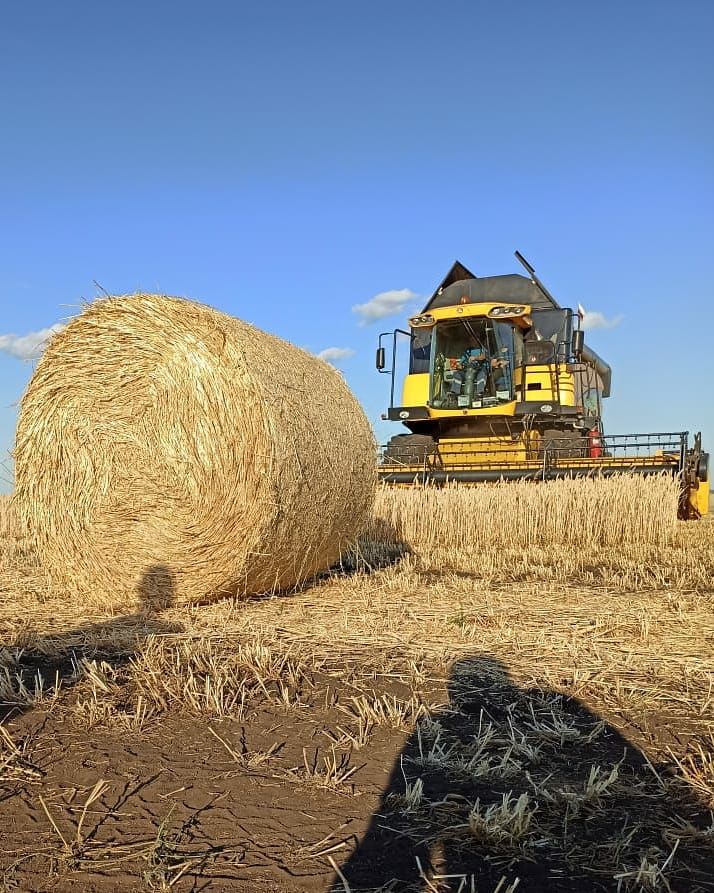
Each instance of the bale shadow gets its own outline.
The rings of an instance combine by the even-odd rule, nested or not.
[[[126,665],[137,652],[144,641],[150,636],[181,632],[182,626],[161,619],[160,614],[174,605],[176,588],[174,574],[166,565],[156,564],[146,570],[138,587],[139,606],[135,612],[95,624],[81,625],[57,636],[48,635],[28,648],[21,648],[13,665],[4,667],[12,686],[33,689],[38,678],[42,680],[45,693],[50,694],[59,687],[65,692],[83,677],[78,670],[82,658],[105,660],[116,668]],[[34,708],[6,698],[0,697],[0,722],[4,722]],[[4,646],[9,650],[18,647],[11,642]]]
[[[382,519],[374,519],[367,534],[361,536],[356,545],[342,556],[338,562],[318,577],[318,579],[329,577],[349,577],[360,574],[376,572],[399,563],[403,557],[411,553],[410,547],[401,539],[393,525]]]
[[[449,677],[449,707],[418,724],[394,764],[367,831],[334,877],[330,890],[351,892],[383,890],[398,893],[512,890],[521,883],[523,890],[588,893],[642,889],[698,893],[714,890],[714,849],[712,845],[713,815],[682,778],[675,778],[666,766],[653,766],[642,752],[578,700],[546,689],[523,689],[510,680],[506,667],[492,656],[479,655],[456,662]]]

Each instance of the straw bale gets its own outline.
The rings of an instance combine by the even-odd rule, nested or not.
[[[52,339],[38,365],[21,404],[16,445],[16,503],[20,520],[31,533],[50,580],[70,590],[112,600],[132,593],[145,600],[160,589],[178,603],[205,600],[216,595],[256,593],[292,587],[333,564],[364,528],[371,512],[375,488],[375,446],[369,423],[340,373],[321,360],[284,341],[204,305],[168,296],[137,294],[95,301]]]

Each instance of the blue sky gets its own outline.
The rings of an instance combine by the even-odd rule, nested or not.
[[[712,329],[714,217],[714,3],[423,2],[164,2],[111,4],[45,1],[4,6],[0,31],[0,335],[26,335],[53,325],[97,293],[93,279],[113,293],[153,289],[202,300],[317,352],[334,346],[355,351],[339,365],[374,420],[387,404],[387,380],[372,368],[377,332],[403,323],[410,309],[365,326],[352,308],[383,292],[405,289],[428,295],[456,257],[480,275],[520,271],[511,253],[520,248],[563,305],[583,304],[620,324],[590,331],[589,342],[614,366],[613,391],[604,419],[609,432],[700,429],[714,449]],[[14,439],[15,408],[33,367],[9,353],[16,342],[0,337],[0,449],[5,456]],[[380,424],[380,439],[396,429]]]

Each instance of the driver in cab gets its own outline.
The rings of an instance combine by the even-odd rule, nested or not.
[[[466,349],[459,358],[458,367],[461,370],[466,370],[473,369],[475,373],[474,383],[476,395],[481,395],[485,388],[489,373],[492,370],[505,367],[507,364],[507,359],[489,358],[484,346],[478,345]]]

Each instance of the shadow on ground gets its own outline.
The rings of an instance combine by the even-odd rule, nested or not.
[[[356,546],[343,555],[337,563],[317,578],[321,579],[335,577],[349,577],[356,574],[371,573],[398,564],[403,557],[412,551],[401,539],[392,525],[383,519],[374,519],[370,533],[359,540]]]
[[[714,836],[711,813],[682,779],[669,776],[666,766],[655,767],[617,731],[575,699],[542,689],[523,689],[511,681],[504,665],[491,657],[477,656],[455,663],[449,681],[450,706],[418,725],[396,760],[366,833],[334,878],[331,890],[358,891],[485,891],[521,889],[531,891],[582,891],[629,890],[714,891]]]
[[[161,620],[161,613],[172,607],[175,601],[175,582],[173,572],[165,565],[157,564],[146,570],[138,587],[139,606],[135,613],[114,618],[101,623],[81,625],[63,634],[47,636],[34,642],[30,648],[18,648],[13,642],[5,643],[8,649],[17,649],[17,656],[13,664],[6,669],[10,690],[24,688],[32,692],[40,675],[46,695],[59,685],[65,691],[72,687],[82,676],[77,667],[83,658],[105,660],[117,668],[126,664],[149,636],[181,632],[181,626]],[[9,692],[0,697],[0,722],[10,719],[31,708],[22,697],[13,698]]]

